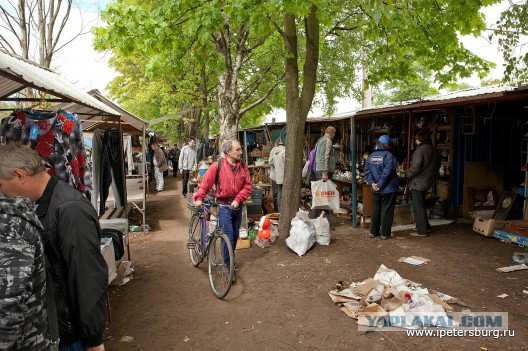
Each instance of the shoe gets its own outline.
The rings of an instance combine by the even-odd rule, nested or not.
[[[379,234],[375,234],[369,233],[368,236],[370,238],[374,238],[380,236]]]
[[[410,236],[417,237],[427,237],[430,235],[426,234],[420,234],[416,232],[412,232],[411,234],[410,232]]]
[[[391,236],[381,236],[381,240],[387,240],[391,239]]]
[[[235,270],[233,273],[232,279],[232,283],[235,283],[237,279]]]
[[[236,262],[234,265],[234,269],[237,270],[238,270],[238,265]]]

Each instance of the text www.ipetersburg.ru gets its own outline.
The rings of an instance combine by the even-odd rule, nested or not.
[[[406,330],[407,336],[412,337],[436,337],[440,338],[447,337],[492,337],[493,339],[497,339],[503,337],[515,337],[515,330],[504,330],[482,329],[475,328],[473,329],[458,329],[454,328],[452,329],[428,329]]]

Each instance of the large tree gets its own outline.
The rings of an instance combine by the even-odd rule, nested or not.
[[[505,11],[501,15],[500,19],[497,23],[497,27],[493,34],[490,35],[490,40],[497,36],[500,49],[502,51],[504,59],[506,63],[504,75],[505,82],[515,84],[528,82],[528,2],[525,0],[515,2],[510,1],[511,6]]]
[[[96,47],[101,50],[113,48],[114,55],[128,55],[132,53],[139,53],[147,58],[147,65],[153,70],[162,71],[183,71],[193,64],[199,64],[199,59],[207,58],[206,71],[216,76],[215,108],[217,112],[221,139],[236,138],[239,120],[251,110],[262,105],[269,98],[275,87],[281,83],[281,70],[274,65],[280,54],[276,44],[278,36],[273,30],[263,13],[258,2],[248,0],[212,1],[196,1],[192,0],[172,1],[155,0],[140,2],[132,0],[127,0],[110,4],[103,14],[108,26],[98,28],[96,34]],[[199,79],[201,73],[185,77],[191,80]],[[175,110],[181,107],[176,105]]]
[[[298,207],[300,195],[301,143],[306,117],[314,96],[313,92],[319,87],[322,91],[331,89],[332,94],[343,91],[333,87],[346,85],[346,79],[354,80],[354,73],[365,67],[369,71],[368,83],[373,84],[387,80],[405,79],[413,74],[413,66],[417,63],[435,72],[434,79],[443,86],[459,77],[468,77],[476,70],[481,76],[489,70],[489,65],[461,45],[458,38],[459,34],[479,34],[485,27],[483,15],[479,13],[480,7],[497,2],[493,0],[475,1],[471,2],[446,0],[402,1],[384,2],[378,1],[316,0],[301,2],[285,1],[271,1],[277,5],[277,11],[284,11],[284,27],[277,30],[283,34],[286,51],[285,59],[286,83],[287,129],[286,162],[284,190],[285,194],[282,198],[280,230],[283,234],[288,233],[291,220]],[[333,52],[327,48],[341,51],[332,55],[331,77],[327,70],[326,80],[318,83],[316,76],[319,54]],[[323,66],[327,59],[322,55],[320,62]],[[305,45],[299,46],[299,41]]]

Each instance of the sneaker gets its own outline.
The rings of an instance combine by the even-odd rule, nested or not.
[[[410,236],[417,237],[427,237],[430,235],[426,234],[420,234],[416,232],[412,232],[411,231]]]
[[[368,236],[370,238],[374,238],[380,236],[379,234],[375,234],[369,233]]]
[[[381,236],[381,240],[387,240],[391,239],[391,236]]]

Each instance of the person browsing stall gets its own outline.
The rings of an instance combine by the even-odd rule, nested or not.
[[[416,231],[410,234],[411,236],[422,237],[427,237],[431,227],[427,216],[425,200],[428,190],[432,187],[435,173],[439,168],[441,163],[439,155],[432,142],[428,131],[422,129],[417,132],[415,136],[416,148],[412,156],[412,160],[410,168],[406,172],[406,176],[409,180],[409,184],[411,189],[412,206],[416,217]]]
[[[214,196],[220,204],[229,206],[220,206],[218,222],[220,227],[229,238],[233,249],[235,248],[242,219],[242,213],[241,206],[251,194],[252,190],[251,180],[249,170],[247,165],[241,162],[242,150],[240,143],[236,140],[225,140],[221,146],[221,151],[225,157],[221,158],[210,166],[206,172],[194,197],[194,206],[201,206],[203,200],[216,183]],[[221,162],[220,172],[217,171]],[[236,280],[235,274],[232,281]]]
[[[95,209],[90,202],[83,194],[55,176],[51,176],[46,172],[40,155],[29,147],[15,143],[0,146],[0,192],[9,197],[21,196],[29,199],[38,205],[35,212],[43,227],[41,237],[48,264],[46,271],[50,275],[51,285],[46,287],[53,290],[57,314],[60,341],[58,349],[68,351],[104,351],[103,334],[105,328],[107,307],[106,301],[108,281],[108,268],[100,250],[101,231]]]
[[[372,196],[372,211],[371,224],[369,238],[373,238],[381,235],[382,240],[390,239],[396,201],[397,193],[399,189],[397,175],[396,171],[397,163],[395,156],[390,151],[390,146],[391,138],[387,135],[381,135],[376,144],[375,149],[368,158],[365,164],[365,176],[367,183],[371,186]]]

